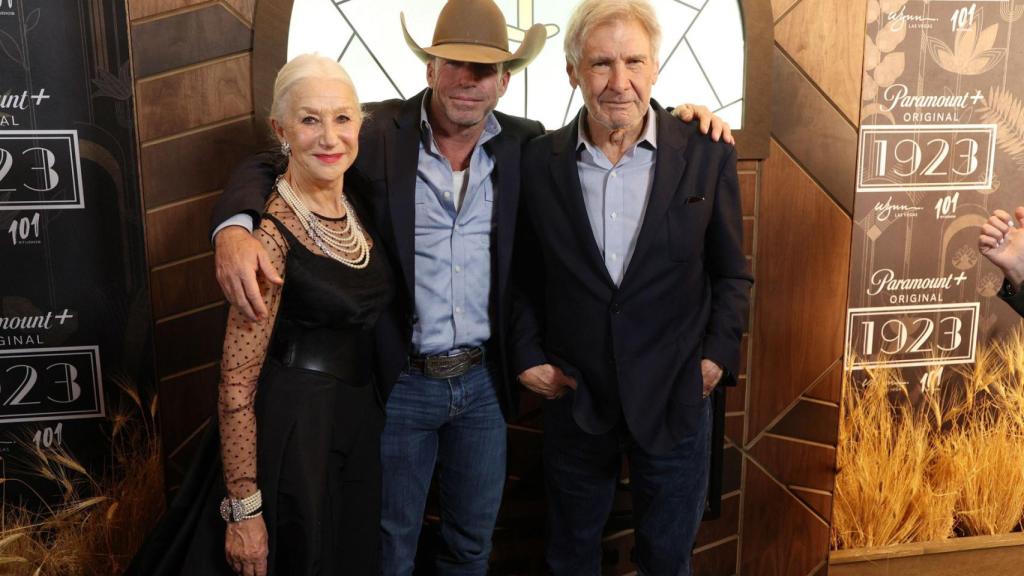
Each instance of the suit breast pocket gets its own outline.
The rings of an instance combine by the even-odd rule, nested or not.
[[[707,204],[702,197],[695,197],[695,200],[671,205],[667,212],[667,227],[668,253],[671,260],[679,262],[684,262],[700,258],[703,247],[706,217],[705,213]]]

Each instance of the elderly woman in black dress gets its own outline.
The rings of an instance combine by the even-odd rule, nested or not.
[[[284,65],[277,77],[270,123],[288,161],[288,168],[276,184],[255,232],[285,283],[264,285],[262,292],[270,317],[253,324],[234,309],[230,310],[221,367],[218,408],[219,454],[212,440],[195,462],[172,507],[128,572],[142,574],[240,574],[247,575],[368,574],[376,571],[380,481],[379,438],[383,420],[370,375],[371,328],[392,294],[390,269],[345,189],[345,173],[356,157],[362,114],[352,81],[336,61],[316,55],[300,55]]]

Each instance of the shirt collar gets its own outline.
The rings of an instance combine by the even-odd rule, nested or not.
[[[420,114],[420,124],[423,143],[426,148],[434,153],[439,154],[435,144],[432,126],[430,124],[427,109],[432,94],[432,90],[428,89],[421,101]],[[477,146],[481,146],[499,134],[502,129],[500,125],[492,111],[487,114],[484,120],[484,129],[480,137],[477,142]]]
[[[657,118],[652,106],[649,103],[647,112],[645,116],[645,127],[639,138],[634,146],[639,145],[646,142],[652,149],[657,149]],[[583,107],[578,117],[577,138],[577,152],[582,146],[591,149],[598,147],[588,138],[585,128],[587,119],[587,109]]]

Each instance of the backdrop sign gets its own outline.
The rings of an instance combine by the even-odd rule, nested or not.
[[[45,495],[47,489],[24,470],[32,463],[33,446],[50,450],[64,448],[88,468],[101,468],[107,450],[105,423],[120,408],[118,388],[152,389],[151,323],[134,140],[126,13],[124,2],[86,2],[79,0],[0,0],[0,264],[0,475],[8,479],[1,494],[11,502],[34,490]]]
[[[944,367],[974,362],[979,344],[1020,320],[996,295],[1003,278],[977,251],[978,228],[994,208],[1019,205],[1024,173],[1024,76],[1024,2],[1017,0],[872,0],[869,5],[859,149],[845,359],[854,379],[865,376],[864,369],[884,363],[901,367],[905,382],[926,389],[943,384]]]

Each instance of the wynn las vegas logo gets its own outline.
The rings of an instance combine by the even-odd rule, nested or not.
[[[410,34],[422,45],[430,44],[436,19],[446,0],[294,0],[287,55],[316,51],[339,59],[354,78],[362,101],[412,97],[425,86],[425,68],[404,43],[398,14],[404,13]],[[739,0],[652,0],[663,28],[660,55],[661,72],[653,96],[665,105],[683,102],[702,102],[725,118],[736,129],[742,122],[744,37]],[[524,73],[514,76],[497,109],[540,120],[549,128],[556,128],[571,120],[583,101],[568,83],[562,46],[564,27],[577,0],[495,0],[506,16],[511,51],[515,51],[528,29],[536,23],[544,23],[548,38],[545,48]]]

